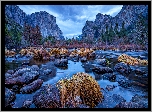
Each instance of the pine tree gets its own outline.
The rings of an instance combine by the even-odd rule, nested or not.
[[[118,25],[118,23],[116,23],[114,29],[115,35],[118,36],[119,36]]]
[[[112,25],[112,23],[109,30],[109,42],[111,42],[115,36],[114,29],[113,31]]]
[[[134,33],[137,35],[135,35],[137,43],[138,44],[143,46],[147,44],[148,44],[148,19],[146,17],[142,16],[142,15],[141,13],[138,17],[137,21],[135,25],[135,28]]]
[[[119,35],[122,39],[124,37],[128,34],[125,33],[127,32],[124,26],[125,24],[124,20],[122,23],[121,31],[120,29]]]

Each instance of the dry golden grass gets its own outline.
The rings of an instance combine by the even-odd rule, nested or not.
[[[102,94],[100,90],[100,87],[96,80],[92,78],[93,77],[86,73],[79,72],[79,73],[72,75],[74,76],[70,79],[65,79],[58,81],[57,86],[58,87],[60,91],[61,101],[62,107],[65,107],[66,103],[66,102],[71,101],[74,106],[78,105],[77,104],[76,97],[80,97],[83,103],[87,105],[91,108],[95,107],[102,99],[103,98]]]
[[[148,61],[146,60],[142,60],[135,58],[132,57],[125,54],[123,54],[119,56],[118,59],[119,62],[124,62],[130,65],[148,65]]]
[[[5,55],[8,56],[14,56],[16,53],[13,51],[7,50],[6,48],[5,53]]]

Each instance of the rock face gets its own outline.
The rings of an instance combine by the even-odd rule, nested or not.
[[[107,25],[109,30],[112,25],[113,30],[115,27],[117,22],[118,26],[118,31],[120,31],[123,22],[125,23],[124,26],[125,29],[130,30],[131,27],[131,30],[135,29],[135,23],[139,18],[140,13],[145,19],[147,23],[148,21],[148,5],[123,5],[123,6],[120,12],[114,17],[113,17],[109,15],[104,14],[106,15],[104,15],[100,13],[97,14],[96,17],[95,21],[89,21],[87,20],[84,27],[83,26],[82,33],[82,37],[85,38],[90,39],[94,38],[98,38],[102,36],[102,34],[106,32],[106,27]]]
[[[37,25],[39,26],[43,37],[50,36],[54,36],[58,39],[62,38],[62,32],[56,23],[56,17],[55,17],[52,15],[51,15],[45,11],[36,12],[31,14],[32,15],[28,15],[19,8],[19,6],[15,5],[6,5],[5,10],[5,15],[9,18],[10,18],[20,25],[20,26],[24,27],[23,26],[25,22],[34,27]]]

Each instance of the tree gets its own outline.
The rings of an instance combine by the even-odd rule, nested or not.
[[[135,35],[137,43],[143,46],[148,45],[148,19],[141,14],[139,14],[136,24],[135,23],[135,28],[133,32],[135,32],[136,35]]]
[[[111,42],[115,36],[115,33],[112,27],[112,23],[109,30],[109,42]]]
[[[28,43],[28,45],[33,46],[33,45],[37,45],[41,44],[42,38],[41,31],[40,33],[40,28],[37,24],[36,27],[32,27],[29,25],[25,23],[24,26],[24,31],[23,36],[24,34],[24,38]]]
[[[30,25],[29,25],[25,23],[24,26],[23,36],[25,40],[26,40],[28,45],[26,46],[29,46],[31,42],[30,41],[30,34],[31,36],[30,32],[31,34],[31,29]]]
[[[119,36],[123,38],[124,37],[128,34],[126,34],[127,32],[124,26],[125,24],[124,20],[122,23],[121,31],[120,29]]]
[[[118,23],[116,23],[114,29],[115,35],[118,36],[119,36],[118,25]]]

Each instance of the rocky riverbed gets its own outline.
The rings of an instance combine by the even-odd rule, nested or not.
[[[59,91],[56,87],[57,82],[62,79],[66,79],[70,78],[75,74],[79,72],[83,72],[87,73],[93,77],[97,82],[100,86],[103,97],[104,97],[102,101],[97,104],[94,108],[148,108],[148,65],[129,65],[122,62],[118,62],[117,58],[123,53],[136,58],[144,59],[148,60],[148,53],[144,51],[133,52],[115,51],[104,51],[100,50],[95,52],[95,57],[92,59],[88,59],[85,57],[81,57],[77,56],[73,57],[68,56],[64,56],[64,58],[60,58],[52,60],[40,62],[41,61],[34,61],[31,56],[20,56],[19,54],[14,57],[6,57],[5,60],[6,64],[5,65],[5,107],[14,108],[62,108],[61,104]],[[76,108],[89,108],[89,106],[83,103],[80,103],[82,99],[77,97],[79,104]],[[70,108],[73,108],[72,102]]]

